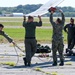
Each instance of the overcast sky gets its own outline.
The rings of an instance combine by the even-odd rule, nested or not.
[[[50,0],[0,0],[0,7],[12,7],[20,5],[33,4],[43,4],[49,1]],[[75,7],[75,0],[64,0],[64,2],[62,2],[59,6],[63,7],[64,6],[70,6]],[[52,1],[53,0],[51,0],[51,1]]]

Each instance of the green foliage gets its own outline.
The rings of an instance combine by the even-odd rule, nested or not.
[[[2,13],[8,13],[6,12],[13,13],[13,12],[17,13],[15,12],[22,13],[26,14],[31,12],[34,11],[39,8],[42,4],[37,4],[39,5],[26,5],[22,6],[24,5],[19,5],[16,7],[0,7],[0,11],[2,11]]]
[[[2,14],[1,10],[0,12],[0,16]]]
[[[25,35],[25,31],[24,28],[15,28],[17,29],[13,28],[5,28],[4,31],[12,38],[14,38],[12,39],[16,42],[23,42],[25,38],[24,39]],[[41,28],[38,29],[37,27],[36,32],[36,38],[38,42],[43,43],[51,43],[52,39],[52,29],[39,29]],[[64,41],[66,44],[67,38],[67,34],[64,32],[63,31],[64,37]],[[0,36],[0,41],[4,40],[6,38]],[[6,41],[4,41],[4,42],[5,42]]]
[[[31,5],[27,4],[29,5],[19,5],[16,7],[0,7],[0,14],[10,13],[8,14],[10,14],[14,12],[15,13],[22,13],[27,14],[34,11],[39,8],[42,4],[36,4],[38,5],[33,4],[35,5]],[[66,17],[75,17],[75,13],[73,12],[75,12],[75,8],[71,7],[58,7],[56,8],[62,9]],[[60,14],[56,13],[58,14],[53,15],[56,16],[60,16]],[[45,16],[49,16],[49,13],[45,15]]]
[[[1,23],[5,26],[4,31],[16,42],[23,42],[25,38],[24,39],[25,35],[25,30],[22,26],[22,24],[23,18],[18,18],[12,17],[14,18],[10,17],[1,17],[0,19],[0,23]],[[52,27],[49,21],[49,17],[42,17],[43,25],[42,27],[36,29],[36,38],[38,42],[45,43],[51,43],[52,37]],[[5,42],[3,43],[7,42],[5,38],[4,37],[0,35],[0,42]],[[67,39],[66,41],[67,37],[67,34],[64,32],[63,31],[64,37],[64,41],[66,44]],[[69,18],[66,18],[66,23],[69,23]],[[35,21],[38,21],[38,18],[35,17]],[[56,20],[56,18],[53,19]],[[19,28],[17,28],[18,25]]]

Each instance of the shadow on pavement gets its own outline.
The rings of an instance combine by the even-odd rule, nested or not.
[[[32,63],[30,67],[22,65],[18,66],[10,67],[11,66],[5,67],[3,67],[9,69],[13,69],[26,68],[32,68],[37,67],[41,67],[45,68],[46,67],[51,67],[49,65],[53,63],[51,62],[45,62],[43,63],[33,64]]]
[[[53,61],[47,61],[49,62],[45,62],[39,63],[39,62],[35,64],[31,64],[31,66],[29,67],[23,65],[11,67],[10,66],[6,67],[3,68],[11,69],[15,69],[26,68],[37,68],[35,67],[43,68],[54,67],[52,65]],[[70,62],[75,61],[75,56],[65,56],[65,62],[69,62],[72,61]],[[58,60],[58,64],[60,61],[61,60]],[[65,66],[64,64],[63,68]],[[58,57],[59,57],[59,56],[58,55]]]

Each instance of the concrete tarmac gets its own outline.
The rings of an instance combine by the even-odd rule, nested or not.
[[[4,43],[0,44],[0,75],[75,75],[75,56],[64,56],[65,61],[65,65],[63,66],[59,66],[60,60],[59,59],[59,55],[58,58],[58,65],[56,66],[52,66],[53,61],[52,58],[52,53],[49,53],[49,57],[41,57],[43,58],[39,57],[39,54],[35,54],[33,58],[32,59],[31,66],[29,67],[25,67],[23,61],[24,53],[21,52],[18,48],[14,48],[13,45],[8,43],[9,44],[2,44]],[[17,45],[22,49],[23,51],[24,49],[24,44],[22,43]],[[17,65],[15,66],[10,66],[10,62],[12,64],[13,63]],[[65,43],[64,50],[64,54],[65,52],[65,50],[67,46]],[[51,48],[51,44],[42,44],[45,45],[49,45]],[[7,65],[5,64],[8,63]]]

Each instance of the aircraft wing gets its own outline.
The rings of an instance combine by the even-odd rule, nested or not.
[[[35,11],[25,15],[28,16],[36,16],[40,15],[40,16],[45,14],[48,13],[48,9],[51,7],[54,7],[58,5],[64,1],[65,0],[49,0],[48,2],[43,5],[38,9]]]

